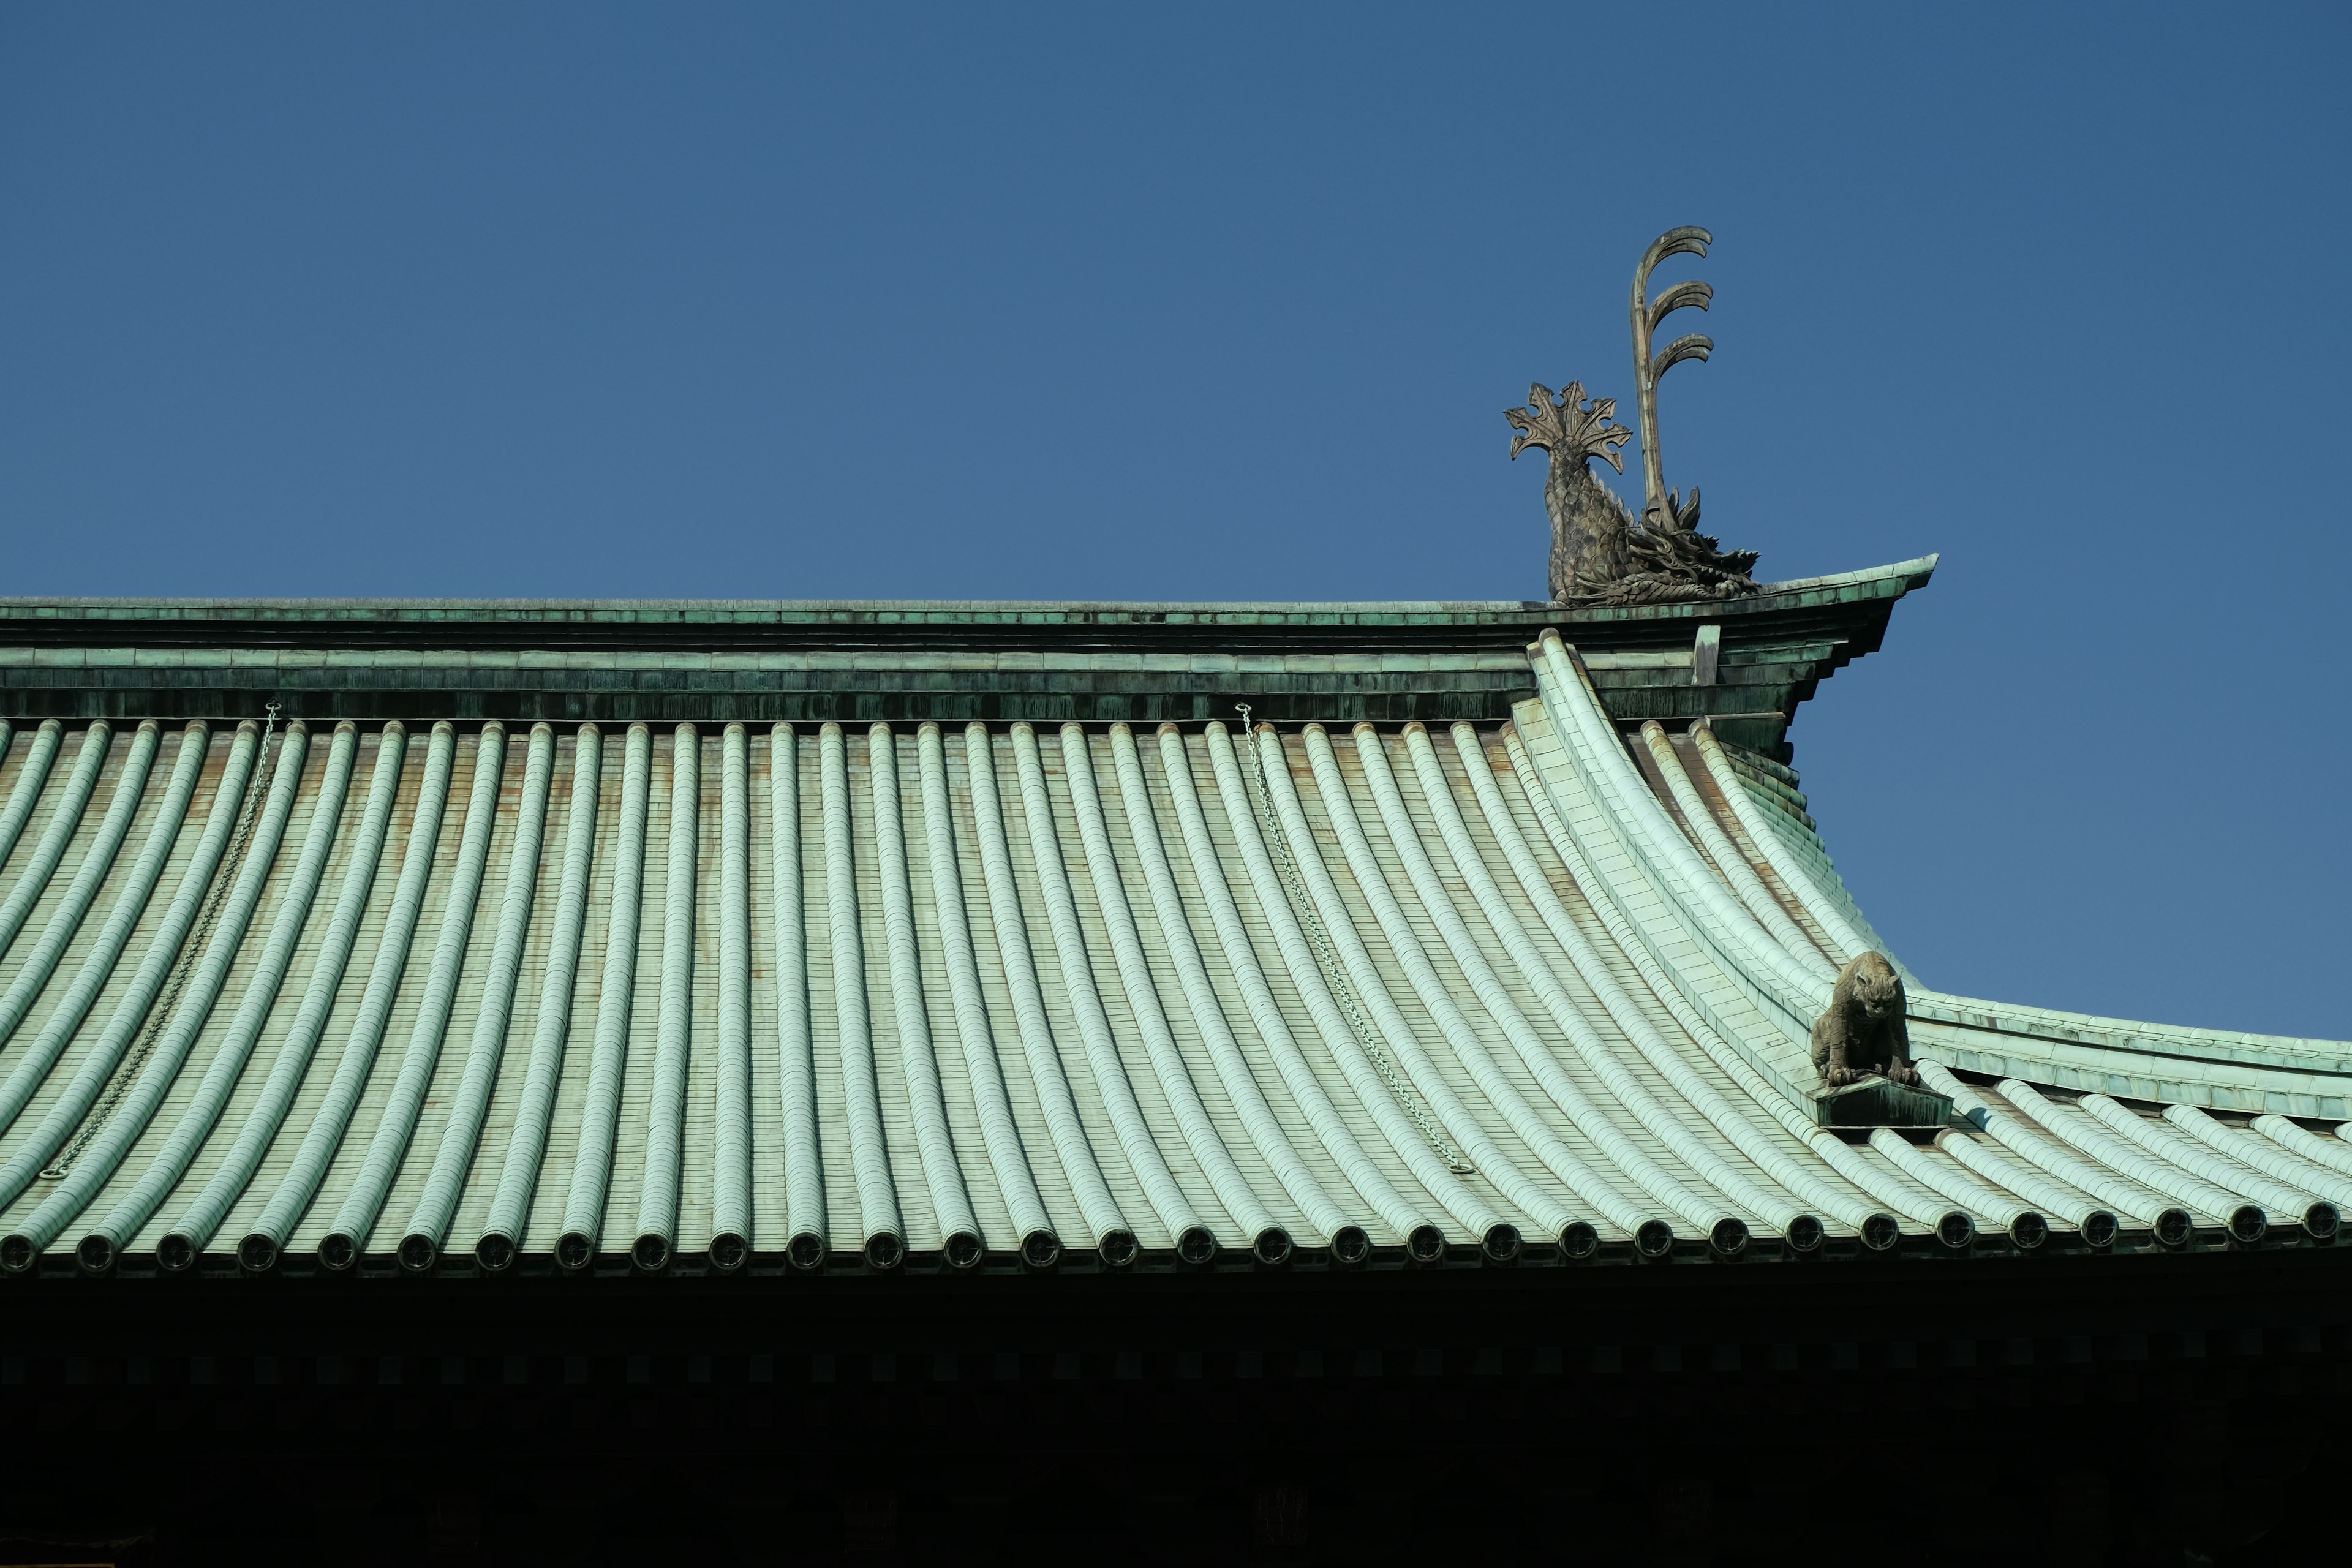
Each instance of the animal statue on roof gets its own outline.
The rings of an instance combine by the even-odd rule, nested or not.
[[[1545,492],[1553,534],[1549,577],[1550,602],[1560,605],[1621,605],[1722,600],[1754,592],[1755,552],[1724,552],[1713,537],[1696,532],[1700,497],[1696,487],[1687,501],[1664,487],[1654,388],[1667,368],[1686,359],[1706,360],[1713,347],[1710,338],[1685,335],[1653,353],[1650,342],[1657,323],[1675,309],[1709,307],[1712,287],[1696,280],[1672,286],[1653,301],[1646,295],[1650,271],[1668,256],[1687,253],[1705,257],[1711,237],[1705,229],[1685,226],[1661,236],[1645,252],[1634,274],[1631,303],[1638,413],[1643,443],[1646,505],[1639,521],[1588,466],[1597,456],[1622,473],[1620,447],[1633,433],[1613,424],[1614,399],[1586,401],[1580,384],[1571,382],[1557,396],[1540,384],[1531,386],[1528,407],[1505,411],[1515,430],[1510,457],[1531,446],[1546,449],[1551,458]]]
[[[1903,981],[1884,955],[1868,950],[1849,960],[1838,973],[1830,1005],[1811,1026],[1811,1056],[1825,1087],[1839,1087],[1877,1073],[1898,1084],[1917,1085],[1920,1077],[1908,1059],[1906,998]]]

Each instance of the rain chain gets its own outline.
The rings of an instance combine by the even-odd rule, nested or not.
[[[1255,787],[1264,835],[1272,848],[1287,899],[1312,948],[1327,985],[1363,1051],[1400,1109],[1412,1120],[1433,1151],[1455,1173],[1468,1173],[1475,1168],[1450,1141],[1406,1078],[1393,1064],[1344,968],[1304,880],[1275,807],[1251,731],[1251,704],[1236,703],[1243,721],[1244,744],[1255,764],[1248,773]]]
[[[173,1016],[188,982],[202,955],[240,869],[257,823],[271,737],[281,705],[274,701],[268,703],[257,763],[248,775],[236,831],[229,853],[216,873],[195,927],[183,945],[167,989],[147,1018],[138,1039],[114,1074],[102,1098],[67,1148],[37,1173],[40,1180],[62,1179],[104,1127],[139,1077]]]

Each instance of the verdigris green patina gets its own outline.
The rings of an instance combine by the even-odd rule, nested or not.
[[[1257,605],[747,601],[0,600],[0,718],[222,718],[256,716],[273,700],[289,719],[660,721],[1190,721],[1229,717],[1240,700],[1273,722],[1500,721],[1531,692],[1525,646],[1547,626],[1559,627],[1580,647],[1609,711],[1622,723],[1709,717],[1726,741],[1780,761],[1790,716],[1837,667],[1878,648],[1895,600],[1930,578],[1930,558],[1774,585],[1731,602],[1560,607],[1528,602]],[[1716,654],[1711,667],[1694,656],[1704,639]]]

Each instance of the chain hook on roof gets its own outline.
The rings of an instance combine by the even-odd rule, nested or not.
[[[103,1096],[65,1150],[37,1173],[37,1180],[62,1179],[107,1124],[141,1074],[177,1007],[239,873],[253,836],[265,772],[270,760],[268,748],[281,704],[274,700],[265,706],[265,725],[253,767],[247,776],[232,847],[215,871],[195,926],[183,944],[163,996],[148,1013],[137,1042],[111,1076]]]
[[[1264,835],[1272,848],[1286,896],[1317,960],[1327,986],[1360,1047],[1398,1107],[1408,1116],[1433,1152],[1455,1173],[1469,1173],[1475,1167],[1451,1142],[1410,1080],[1390,1058],[1339,954],[1304,879],[1296,857],[1276,808],[1249,724],[1251,704],[1235,703],[1241,712]]]

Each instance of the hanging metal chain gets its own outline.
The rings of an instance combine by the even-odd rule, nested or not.
[[[1400,1109],[1412,1120],[1432,1149],[1456,1173],[1469,1173],[1475,1167],[1449,1140],[1406,1076],[1392,1063],[1344,966],[1309,892],[1273,801],[1251,726],[1251,704],[1236,703],[1240,711],[1264,836],[1271,847],[1286,895],[1315,955],[1328,987],[1360,1046]]]
[[[194,928],[183,946],[164,994],[149,1012],[138,1039],[111,1077],[105,1093],[66,1150],[37,1173],[40,1180],[62,1179],[106,1125],[139,1077],[169,1023],[209,940],[242,866],[255,829],[266,771],[270,760],[268,748],[280,705],[273,700],[266,706],[265,727],[256,762],[247,778],[232,847],[216,871]]]

